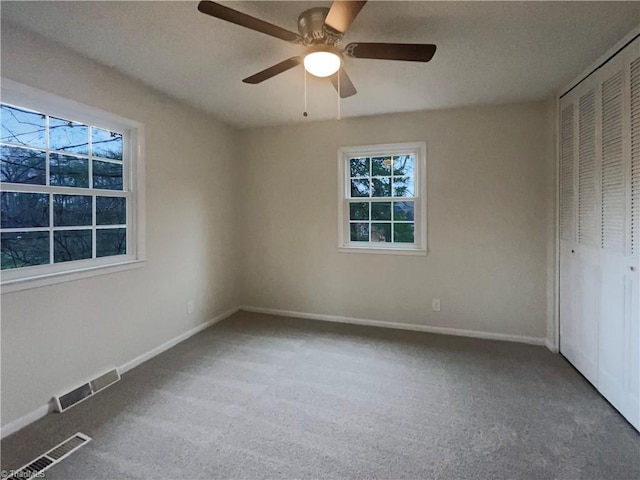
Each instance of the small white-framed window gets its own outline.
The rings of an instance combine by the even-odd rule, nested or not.
[[[2,293],[94,275],[134,266],[143,260],[144,244],[143,125],[137,122],[2,78],[0,105],[0,259]]]
[[[338,153],[339,187],[339,251],[346,252],[427,255],[426,142],[407,143],[341,147]]]

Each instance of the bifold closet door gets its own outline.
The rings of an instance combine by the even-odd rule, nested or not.
[[[640,159],[638,148],[640,121],[640,52],[636,43],[634,48],[630,48],[622,53],[622,61],[605,65],[600,74],[601,81],[600,88],[602,105],[601,126],[602,148],[602,247],[601,260],[603,280],[602,299],[599,326],[599,356],[598,389],[636,428],[640,428],[640,331],[639,327],[640,307],[638,300],[640,292],[638,272],[638,210]]]
[[[577,362],[577,317],[575,313],[575,290],[576,280],[574,263],[576,228],[576,162],[575,147],[577,142],[575,130],[576,116],[576,110],[575,103],[569,97],[561,102],[560,117],[560,132],[559,199],[560,203],[559,216],[560,256],[559,272],[560,276],[560,351],[574,366]]]
[[[640,428],[640,286],[639,279],[640,225],[640,40],[636,40],[560,100],[560,112],[560,351],[636,428]]]
[[[590,84],[584,83],[563,100],[561,107],[560,136],[560,228],[561,232],[560,259],[561,324],[560,349],[564,356],[593,383],[597,384],[598,368],[598,327],[602,281],[599,252],[600,212],[599,189],[600,176],[597,135],[597,90]]]
[[[632,278],[630,287],[632,295],[629,316],[630,325],[628,329],[629,335],[628,356],[629,360],[628,369],[625,376],[626,402],[628,415],[624,414],[636,428],[640,431],[640,40],[636,40],[633,48],[629,64],[629,91],[630,103],[629,112],[630,120],[629,131],[630,163],[630,184],[631,196],[630,200],[631,226],[630,242],[631,258],[629,271],[633,269],[633,273],[626,273]]]
[[[597,130],[597,121],[599,112],[596,88],[586,86],[577,90],[577,202],[577,241],[572,258],[574,281],[574,323],[576,327],[576,354],[575,365],[592,383],[596,384],[598,373],[598,329],[600,306],[600,293],[602,286],[602,273],[599,254],[600,208],[598,183],[600,179]]]

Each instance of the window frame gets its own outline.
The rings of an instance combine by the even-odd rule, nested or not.
[[[78,187],[8,183],[0,184],[0,191],[28,192],[54,194],[89,195],[94,197],[109,196],[126,198],[128,203],[126,223],[127,235],[127,253],[123,255],[108,256],[12,269],[0,270],[0,286],[1,294],[130,269],[143,266],[145,261],[144,176],[144,125],[136,121],[4,78],[0,78],[1,86],[0,101],[4,104],[35,111],[49,116],[62,118],[99,128],[123,133],[123,190],[114,190]],[[95,233],[98,229],[94,217],[92,225],[82,229],[91,229]],[[42,230],[56,230],[51,224]],[[23,229],[26,231],[39,229]]]
[[[427,255],[427,179],[426,142],[408,142],[404,143],[383,144],[339,147],[338,152],[338,251],[344,253],[394,254],[399,255]],[[350,190],[349,159],[361,157],[406,155],[413,154],[415,159],[414,174],[415,190],[414,197],[383,197],[350,197]],[[350,240],[349,213],[349,205],[354,201],[374,203],[371,200],[387,202],[401,201],[405,199],[414,201],[414,243],[374,242],[356,242]]]

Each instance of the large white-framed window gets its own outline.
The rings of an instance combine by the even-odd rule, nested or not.
[[[2,293],[41,286],[140,266],[144,258],[144,201],[143,124],[6,79],[2,79],[0,102],[0,257]]]
[[[426,142],[421,142],[341,147],[338,153],[339,187],[339,248],[341,252],[402,254],[409,255],[427,255]]]

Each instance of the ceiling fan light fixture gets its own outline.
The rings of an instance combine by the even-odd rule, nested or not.
[[[341,57],[337,54],[329,51],[319,50],[321,51],[315,51],[308,54],[304,57],[304,67],[307,72],[318,77],[328,77],[334,74],[340,69],[342,61]]]

